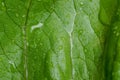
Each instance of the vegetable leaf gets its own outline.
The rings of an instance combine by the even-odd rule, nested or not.
[[[118,0],[11,0],[0,0],[0,80],[119,80],[120,78],[119,72],[120,68],[119,61],[120,63],[119,57],[120,49],[120,40],[119,38],[120,32],[119,28],[120,24],[119,16],[120,18],[120,5],[119,7],[120,1]]]

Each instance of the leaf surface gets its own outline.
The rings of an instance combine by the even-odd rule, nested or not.
[[[11,0],[0,0],[0,80],[119,80],[119,46],[120,48],[119,41],[119,8],[117,0],[113,1],[114,0],[75,0]]]

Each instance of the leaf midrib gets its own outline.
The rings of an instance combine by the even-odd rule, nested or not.
[[[27,42],[28,44],[27,35],[27,26],[29,14],[32,1],[33,0],[29,0],[28,2],[26,14],[25,20],[24,24],[22,28],[23,36],[23,44],[24,46],[23,51],[24,61],[23,59],[24,63],[24,74],[25,80],[28,80],[28,66],[27,61],[28,63],[27,56]]]

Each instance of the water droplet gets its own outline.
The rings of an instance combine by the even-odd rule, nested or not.
[[[116,31],[113,31],[114,34],[116,34]]]
[[[115,25],[114,30],[118,29],[118,26],[116,26]]]
[[[2,6],[5,6],[5,4],[6,3],[2,2]]]
[[[87,51],[87,49],[84,49],[85,54]]]
[[[117,15],[119,15],[119,12],[117,12]]]
[[[40,47],[41,46],[44,44],[40,43]]]
[[[1,9],[3,10],[1,11],[6,11],[5,3],[3,1],[2,4],[0,5],[2,5]]]
[[[25,16],[26,15],[22,15],[23,19]]]
[[[12,40],[13,44],[15,41],[16,40]]]
[[[81,2],[79,3],[82,5],[85,3]]]
[[[29,46],[29,43],[27,41],[27,46]]]
[[[116,34],[116,36],[119,36],[120,34],[118,31]]]
[[[17,18],[19,15],[18,13],[15,14]]]

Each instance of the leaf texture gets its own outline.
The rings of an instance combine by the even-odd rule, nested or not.
[[[120,80],[119,73],[119,49],[120,45],[119,36],[119,1],[107,0],[106,1],[102,0],[45,0],[0,0],[0,80]]]

